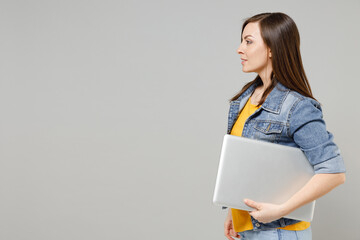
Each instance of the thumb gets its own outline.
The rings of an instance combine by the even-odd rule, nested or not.
[[[244,199],[244,203],[248,206],[254,208],[258,210],[261,209],[261,204],[258,203],[252,200],[248,199]]]
[[[248,213],[253,217],[253,218],[258,219],[259,215],[259,212],[257,211],[252,211]]]

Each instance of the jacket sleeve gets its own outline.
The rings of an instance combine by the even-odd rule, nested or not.
[[[340,173],[346,171],[343,159],[341,155],[338,147],[333,141],[333,134],[327,131],[320,104],[316,101],[310,98],[304,98],[297,102],[293,107],[289,115],[289,133],[295,142],[305,154],[310,163],[314,168],[315,174],[324,173]]]

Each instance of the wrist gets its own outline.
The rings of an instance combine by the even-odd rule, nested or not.
[[[290,206],[288,205],[290,204],[284,203],[280,205],[280,211],[282,216],[285,216],[292,212],[292,210]]]

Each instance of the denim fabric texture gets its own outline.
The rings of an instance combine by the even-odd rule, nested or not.
[[[297,92],[291,90],[278,82],[271,92],[270,92],[262,106],[253,113],[246,121],[243,128],[242,137],[250,138],[299,148],[303,151],[310,163],[314,168],[315,174],[324,173],[340,173],[346,171],[343,159],[337,146],[333,141],[333,134],[327,131],[320,104],[313,99],[302,95]],[[257,86],[253,84],[236,100],[230,102],[230,107],[228,117],[228,123],[227,134],[230,134],[232,128],[237,119],[240,111],[245,105],[250,96]],[[259,222],[251,217],[254,228],[254,231],[282,227],[300,222],[300,221],[292,219],[284,218],[265,224]]]
[[[295,231],[291,231],[280,229],[276,229],[260,231],[252,231],[252,230],[241,232],[238,234],[241,236],[240,240],[293,240],[311,240],[312,238],[312,232],[311,225],[310,227],[304,230]]]

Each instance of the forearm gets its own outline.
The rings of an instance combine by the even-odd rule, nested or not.
[[[295,194],[286,202],[283,204],[284,216],[290,213],[296,209],[306,204],[319,198],[329,192],[336,187],[341,184],[345,182],[345,173],[338,173],[334,174],[315,174],[305,186]]]

